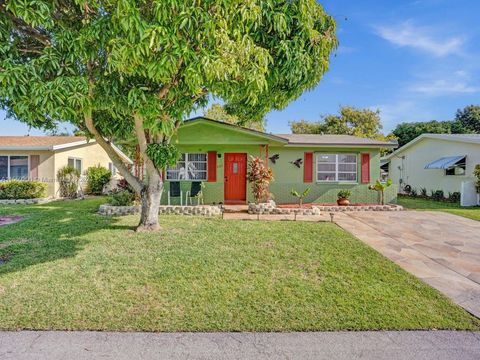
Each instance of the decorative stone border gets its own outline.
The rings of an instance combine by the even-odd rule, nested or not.
[[[403,206],[391,204],[385,205],[379,205],[371,204],[373,205],[355,206],[313,206],[310,208],[279,208],[272,200],[268,203],[263,203],[257,204],[253,203],[249,203],[248,208],[248,214],[286,214],[309,215],[318,215],[322,212],[345,212],[368,211],[399,211],[403,210]]]
[[[42,204],[47,203],[55,200],[51,198],[35,198],[33,199],[4,199],[0,200],[0,205],[23,205]]]
[[[167,214],[190,215],[210,216],[214,216],[221,215],[222,211],[219,206],[208,205],[192,206],[166,205],[168,206],[160,206],[159,211],[160,214]],[[113,206],[106,204],[99,206],[98,213],[102,215],[112,216],[119,215],[129,215],[136,214],[141,212],[141,206]]]
[[[122,215],[130,215],[140,213],[141,209],[141,206],[114,206],[106,204],[102,204],[104,205],[100,205],[98,212],[101,215],[113,216]]]

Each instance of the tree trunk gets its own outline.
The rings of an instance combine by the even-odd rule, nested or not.
[[[141,191],[141,215],[139,224],[136,229],[137,232],[148,231],[156,231],[161,229],[159,222],[159,212],[160,202],[163,190],[163,182],[160,176],[156,171],[155,173],[149,174],[148,183]]]

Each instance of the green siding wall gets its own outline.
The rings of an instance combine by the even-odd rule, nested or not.
[[[359,153],[370,153],[370,176],[372,184],[380,175],[380,155],[378,149],[360,148],[311,148],[305,147],[299,148],[275,146],[269,146],[269,156],[278,153],[280,157],[276,164],[269,161],[269,165],[273,170],[275,179],[270,186],[271,197],[278,203],[295,203],[297,199],[290,195],[291,188],[302,192],[308,186],[311,190],[305,201],[308,202],[329,203],[335,202],[337,198],[337,192],[341,189],[350,189],[352,193],[351,202],[378,203],[378,193],[368,189],[368,184],[360,184],[361,175],[360,171],[361,167]],[[306,151],[314,152],[335,153],[341,152],[358,154],[357,178],[359,183],[315,183],[315,153],[314,156],[314,181],[310,183],[303,183],[303,165],[299,168],[290,163],[299,158],[303,158]],[[217,182],[205,182],[204,197],[205,203],[218,203],[224,201],[223,171],[224,153],[232,152],[245,153],[252,155],[265,157],[265,153],[260,154],[261,149],[260,145],[220,145],[216,144],[200,145],[179,145],[180,151],[195,153],[202,152],[215,151],[222,156],[217,159]],[[396,202],[397,187],[393,186],[386,191],[386,202]],[[181,181],[181,185],[184,195],[190,188],[190,181]],[[162,198],[162,204],[167,204],[167,193],[169,186],[167,181]],[[247,182],[247,201],[254,201],[249,184]],[[178,198],[171,202],[175,204],[179,203]],[[240,138],[231,139],[233,141],[241,141]]]

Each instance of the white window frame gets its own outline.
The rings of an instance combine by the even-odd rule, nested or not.
[[[76,162],[77,160],[80,161],[80,165],[81,169],[80,170],[80,174],[84,173],[83,172],[83,160],[82,158],[74,157],[68,157],[67,161],[67,165],[68,167],[68,162],[71,160],[75,161],[74,162],[74,167],[72,168],[76,169]]]
[[[207,181],[208,177],[208,154],[205,152],[192,152],[188,153],[182,153],[183,156],[184,154],[184,161],[185,165],[185,169],[189,169],[189,164],[191,163],[198,162],[200,161],[188,161],[189,155],[199,155],[197,154],[205,155],[205,160],[206,170],[201,172],[205,172],[205,178],[195,178],[191,176],[191,172],[186,170],[185,177],[181,178],[174,179],[169,177],[169,175],[173,172],[178,172],[181,170],[179,169],[175,169],[167,168],[166,173],[166,180],[169,181]]]
[[[444,170],[444,175],[447,176],[453,176],[457,177],[461,176],[465,176],[467,175],[466,168],[467,170],[466,162],[464,163],[457,164],[449,168]],[[463,168],[463,173],[461,174],[456,174],[455,172],[457,168]],[[447,171],[453,169],[454,173],[452,174],[448,174]]]
[[[0,179],[0,181],[5,180],[11,180],[11,168],[10,170],[11,164],[11,159],[9,159],[13,156],[18,157],[27,157],[27,178],[25,179],[29,179],[30,177],[31,166],[30,161],[30,155],[25,155],[21,154],[17,155],[18,154],[14,154],[12,155],[0,155],[0,157],[7,157],[7,178],[5,179]]]
[[[315,154],[315,170],[316,170],[315,174],[317,183],[349,183],[354,184],[358,183],[358,153],[337,153],[319,152]],[[335,170],[329,171],[319,171],[319,166],[318,157],[324,155],[335,155]],[[341,163],[344,164],[348,164],[352,165],[355,164],[355,171],[339,171],[339,160],[338,162],[339,155],[354,156],[356,160],[355,163]],[[335,180],[319,180],[318,175],[322,173],[335,173]],[[344,173],[355,174],[355,180],[339,180],[339,173]],[[333,164],[333,162],[329,162],[331,163],[326,164]]]

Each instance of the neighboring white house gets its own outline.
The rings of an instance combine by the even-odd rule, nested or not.
[[[381,162],[382,168],[394,182],[400,184],[400,189],[404,189],[407,184],[418,191],[425,187],[428,191],[443,190],[446,196],[449,192],[461,192],[462,182],[475,180],[473,173],[475,165],[480,164],[480,134],[423,134],[382,159]]]

